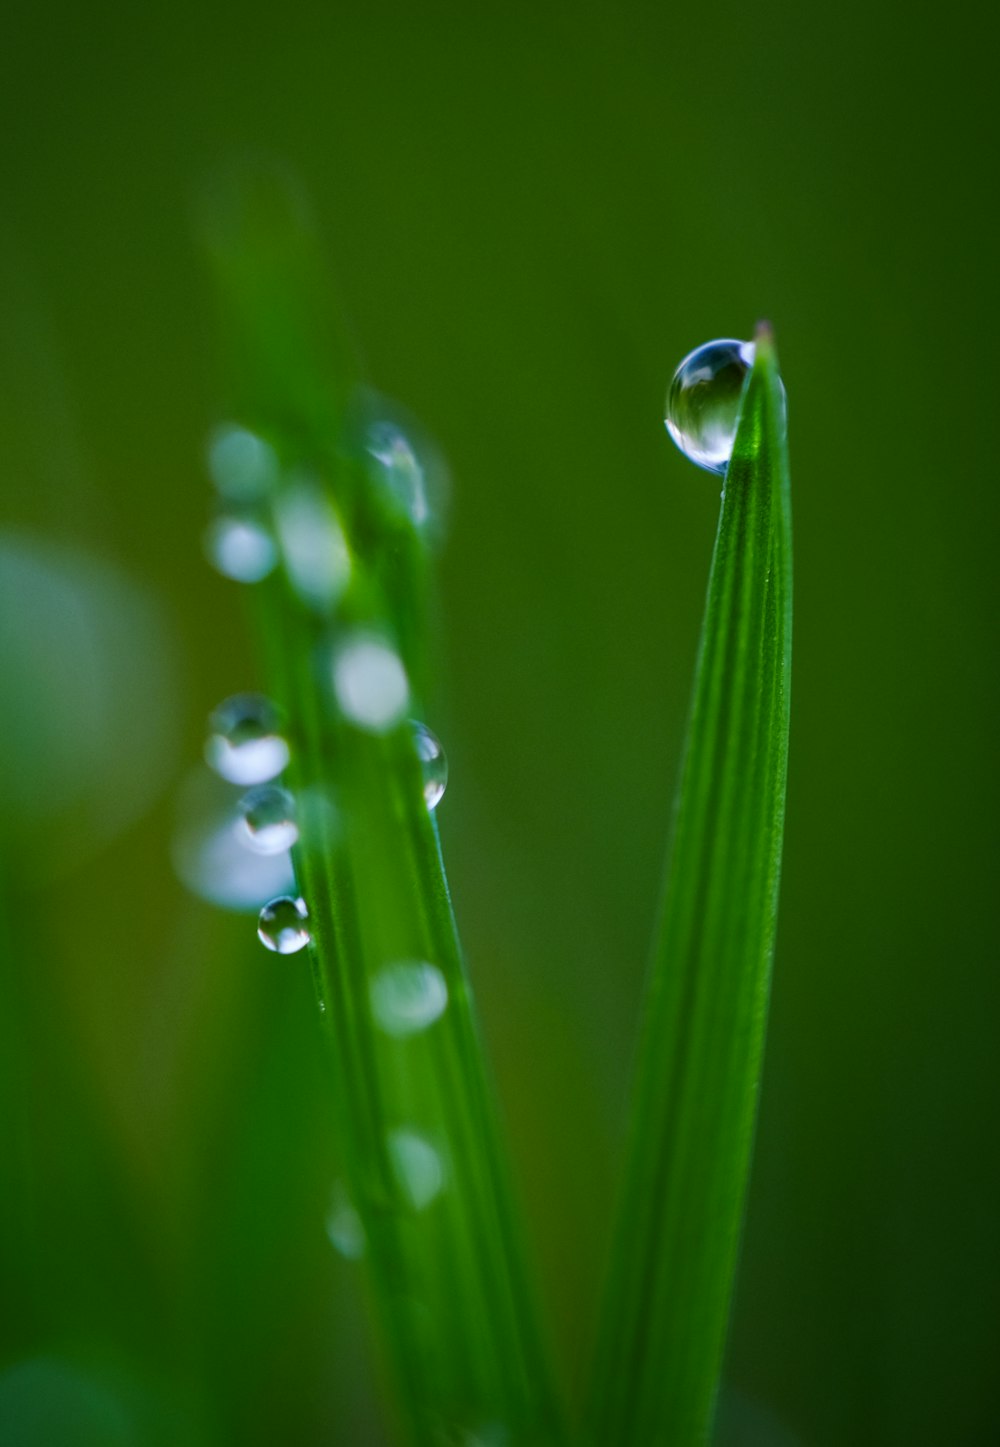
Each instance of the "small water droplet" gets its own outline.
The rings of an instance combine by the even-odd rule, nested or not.
[[[289,748],[280,732],[277,710],[266,698],[256,694],[240,694],[227,699],[210,716],[209,724],[211,732],[205,746],[205,756],[210,766],[226,780],[241,785],[251,785],[263,783],[279,774],[289,762]]]
[[[378,420],[369,427],[366,439],[366,447],[369,454],[379,465],[380,477],[391,500],[415,526],[422,527],[431,518],[423,469],[415,451],[406,435],[394,422]]]
[[[404,717],[409,703],[409,685],[405,669],[399,656],[386,641],[374,635],[361,634],[340,645],[335,655],[333,671],[334,688],[339,705],[346,718],[363,730],[377,734],[387,733]]]
[[[272,447],[262,439],[244,427],[231,423],[225,423],[214,429],[209,439],[207,451],[207,464],[210,477],[221,495],[234,502],[247,502],[260,500],[276,486],[280,471],[278,459]]]
[[[675,372],[668,391],[665,422],[668,432],[680,450],[697,466],[722,474],[731,456],[740,411],[744,382],[753,364],[755,349],[753,343],[729,339],[721,339],[704,344],[685,357]]]
[[[310,942],[311,936],[308,926],[308,913],[303,899],[290,896],[281,896],[270,901],[260,912],[258,923],[258,935],[261,941],[268,949],[281,954],[290,954],[298,952]]]
[[[241,809],[247,841],[254,851],[263,854],[274,854],[286,851],[297,841],[299,832],[295,817],[295,801],[288,791],[275,785],[267,784],[252,788],[241,800]]]
[[[227,578],[246,583],[254,583],[260,581],[272,572],[277,562],[277,551],[273,539],[262,524],[252,519],[223,515],[213,520],[204,535],[204,548],[206,555],[217,571]]]
[[[439,1196],[444,1184],[444,1167],[438,1151],[423,1136],[408,1128],[398,1128],[389,1132],[387,1141],[390,1160],[396,1180],[406,1205],[417,1212],[425,1209]]]
[[[336,1250],[348,1260],[360,1260],[366,1251],[366,1235],[362,1221],[344,1184],[338,1181],[333,1188],[329,1210],[326,1220],[326,1229],[329,1240]]]
[[[332,610],[350,581],[351,561],[347,540],[334,506],[316,483],[303,481],[288,488],[277,500],[275,510],[277,530],[285,563],[292,585],[305,603],[321,612]]]
[[[396,963],[385,967],[372,979],[370,991],[373,1013],[377,1022],[386,1033],[398,1038],[403,1038],[423,1031],[442,1015],[448,1004],[448,988],[442,972],[430,963],[414,961]]]
[[[411,723],[416,750],[422,766],[424,783],[424,795],[428,808],[434,810],[445,793],[448,780],[448,762],[441,743],[426,725],[414,719]]]

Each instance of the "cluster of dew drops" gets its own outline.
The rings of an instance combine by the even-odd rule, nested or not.
[[[283,561],[293,586],[306,604],[326,612],[342,593],[349,579],[350,557],[336,514],[320,488],[306,477],[276,491],[279,463],[271,446],[246,429],[230,423],[214,433],[208,448],[208,469],[224,504],[205,535],[205,554],[222,575],[244,583],[259,583]],[[205,754],[209,766],[224,780],[246,790],[239,803],[241,844],[258,855],[283,855],[298,841],[296,799],[277,781],[289,762],[290,751],[276,706],[261,694],[245,693],[227,699],[210,715]],[[403,663],[389,642],[378,633],[359,631],[340,641],[333,651],[330,682],[341,712],[356,728],[383,735],[403,722],[410,702],[409,685]],[[404,434],[388,422],[370,429],[368,453],[383,468],[385,486],[416,527],[426,522],[429,514],[421,469]],[[284,956],[302,950],[312,939],[307,905],[301,897],[284,894],[272,898],[259,912],[257,933],[265,948]],[[426,725],[410,718],[408,725],[422,772],[424,801],[434,810],[445,793],[449,768],[441,743]],[[383,1014],[390,1028],[433,1006],[434,992],[423,979],[414,995],[412,981],[393,978],[391,971],[383,977]]]

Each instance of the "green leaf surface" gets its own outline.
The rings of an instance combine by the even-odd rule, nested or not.
[[[784,396],[770,331],[762,325],[744,395],[716,538],[667,880],[645,1007],[626,1175],[598,1349],[589,1426],[596,1447],[696,1447],[708,1438],[721,1365],[753,1139],[774,945],[786,786],[791,636],[791,529]]]
[[[324,352],[314,319],[326,300],[311,290],[321,271],[300,218],[269,193],[266,249],[261,241],[259,186],[249,220],[241,196],[208,231],[225,331],[230,343],[233,419],[265,438],[278,460],[278,480],[262,506],[281,555],[275,572],[251,590],[266,687],[285,716],[291,756],[285,780],[297,800],[300,838],[293,852],[297,882],[308,906],[312,941],[308,948],[329,1049],[331,1108],[344,1175],[331,1194],[330,1238],[350,1257],[363,1257],[398,1398],[401,1434],[423,1447],[473,1443],[549,1444],[561,1440],[561,1430],[445,872],[409,715],[422,718],[425,642],[422,625],[429,560],[418,518],[403,517],[352,419],[355,384],[342,343]],[[373,642],[404,678],[405,708],[370,727],[349,713],[339,679],[344,649]],[[314,575],[313,559],[341,558],[343,575],[331,592]]]

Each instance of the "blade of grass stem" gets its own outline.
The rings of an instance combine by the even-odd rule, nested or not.
[[[351,378],[338,343],[331,364],[313,343],[313,263],[299,230],[270,202],[264,224],[255,205],[248,220],[242,202],[211,235],[209,246],[233,353],[234,407],[239,421],[265,437],[281,460],[281,480],[269,505],[274,522],[291,479],[306,477],[335,510],[347,542],[351,575],[337,601],[318,609],[297,584],[287,565],[253,587],[254,615],[267,687],[286,717],[292,756],[285,779],[298,801],[300,839],[293,853],[297,880],[309,908],[312,936],[309,953],[330,1054],[335,1119],[347,1185],[364,1230],[368,1270],[407,1435],[417,1444],[549,1444],[563,1438],[444,870],[435,819],[424,798],[422,768],[406,718],[377,731],[356,726],[338,705],[334,677],[338,647],[354,636],[376,636],[398,651],[408,676],[412,711],[417,712],[425,648],[420,626],[427,566],[423,541],[386,504],[372,480],[371,463],[345,433]],[[387,1029],[372,1001],[387,968],[432,966],[435,987],[447,1000],[425,1028]]]
[[[589,1426],[596,1447],[693,1447],[707,1440],[720,1371],[751,1152],[774,946],[786,781],[791,633],[791,524],[783,393],[769,328],[758,331],[755,363],[746,385],[716,538],[667,881],[646,999],[625,1181],[600,1332]]]

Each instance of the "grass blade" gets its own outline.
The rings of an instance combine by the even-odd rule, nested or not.
[[[406,1433],[417,1444],[560,1442],[560,1427],[448,890],[434,817],[425,800],[422,768],[406,713],[419,715],[424,673],[424,588],[428,567],[425,541],[347,424],[353,382],[340,344],[326,352],[316,338],[316,317],[324,312],[308,238],[280,199],[260,203],[242,194],[210,232],[210,251],[232,348],[235,415],[277,453],[279,478],[266,504],[268,528],[280,544],[280,566],[251,589],[267,687],[286,717],[292,753],[285,780],[297,799],[300,836],[294,855],[297,882],[310,908],[312,964],[324,1027],[329,1034],[334,1108],[349,1197],[363,1229],[368,1270]],[[401,663],[406,706],[366,724],[350,698],[349,678],[365,693],[373,674],[341,674],[345,650],[360,643],[390,660],[387,688],[399,692]],[[312,568],[325,531],[339,580]]]
[[[627,1172],[600,1336],[590,1419],[593,1441],[602,1447],[695,1447],[708,1437],[721,1363],[752,1144],[775,932],[786,779],[791,631],[791,523],[783,395],[770,330],[762,326],[744,396],[715,544],[665,896],[655,947],[638,1065]]]

